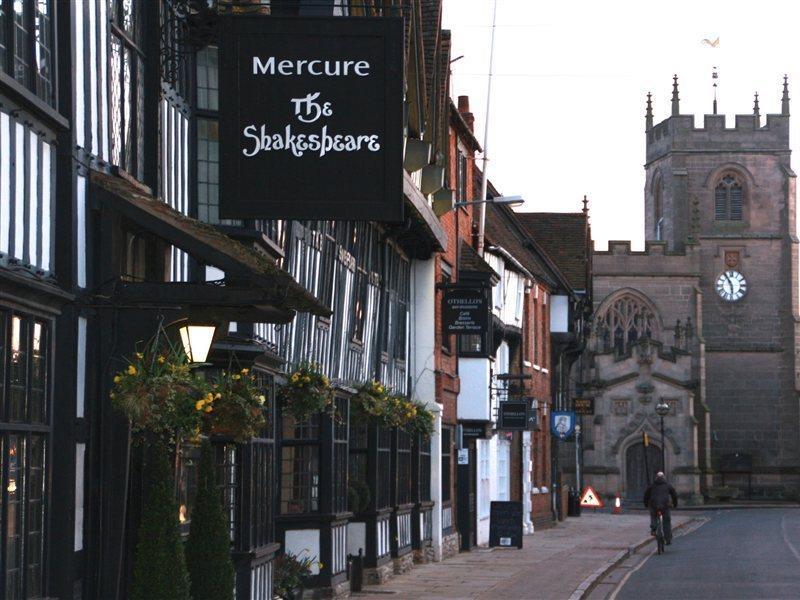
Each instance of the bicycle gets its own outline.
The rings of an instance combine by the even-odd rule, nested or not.
[[[657,543],[657,554],[663,554],[665,551],[665,542],[666,540],[664,530],[664,526],[663,513],[661,509],[657,509],[657,517],[656,530],[655,535]]]

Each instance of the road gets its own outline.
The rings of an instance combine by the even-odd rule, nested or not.
[[[676,538],[663,556],[652,556],[630,575],[616,595],[616,600],[664,600],[720,598],[733,599],[759,598],[764,599],[800,598],[800,509],[750,509],[717,511],[705,514],[710,519],[696,531]]]

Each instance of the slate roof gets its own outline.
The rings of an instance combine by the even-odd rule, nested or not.
[[[499,278],[499,276],[489,264],[477,253],[473,247],[464,240],[461,240],[460,245],[459,268],[459,273],[464,272],[472,272],[485,274],[495,278]]]
[[[530,235],[540,244],[566,277],[573,289],[581,291],[587,289],[587,262],[590,258],[590,229],[587,215],[583,213],[516,213],[516,217]]]

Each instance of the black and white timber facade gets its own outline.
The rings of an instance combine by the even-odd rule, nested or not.
[[[434,306],[435,289],[433,257],[448,242],[421,184],[421,169],[434,159],[417,159],[431,135],[425,130],[447,103],[426,101],[419,1],[358,2],[211,2],[205,29],[188,21],[185,0],[0,0],[0,538],[0,598],[124,598],[128,595],[141,500],[135,450],[130,451],[128,423],[108,401],[112,375],[159,327],[183,319],[214,317],[228,326],[213,346],[208,369],[223,368],[233,360],[257,372],[267,398],[268,426],[250,443],[214,442],[230,517],[237,598],[272,599],[272,560],[278,551],[307,552],[323,564],[311,583],[336,594],[348,589],[347,556],[363,551],[365,567],[378,571],[441,542],[440,413],[433,391]],[[256,10],[266,19],[275,14],[325,14],[351,18],[388,11],[406,18],[407,153],[403,188],[406,220],[390,227],[371,222],[225,221],[219,219],[218,64],[213,15],[219,10]],[[300,361],[317,362],[335,385],[338,415],[346,415],[353,386],[375,379],[395,391],[428,404],[438,418],[431,440],[415,439],[401,432],[321,416],[303,424],[282,419],[275,392],[289,368]],[[195,457],[185,451],[177,473],[181,514],[191,516]],[[368,509],[354,515],[348,508],[347,477],[366,481],[372,492]],[[282,269],[264,273],[237,255],[232,239],[246,245]],[[227,237],[204,235],[208,224]]]

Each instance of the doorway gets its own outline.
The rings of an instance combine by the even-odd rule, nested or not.
[[[628,501],[641,502],[648,484],[653,481],[656,472],[663,470],[661,448],[651,443],[646,448],[641,441],[628,447],[625,458],[626,478],[625,496]]]

